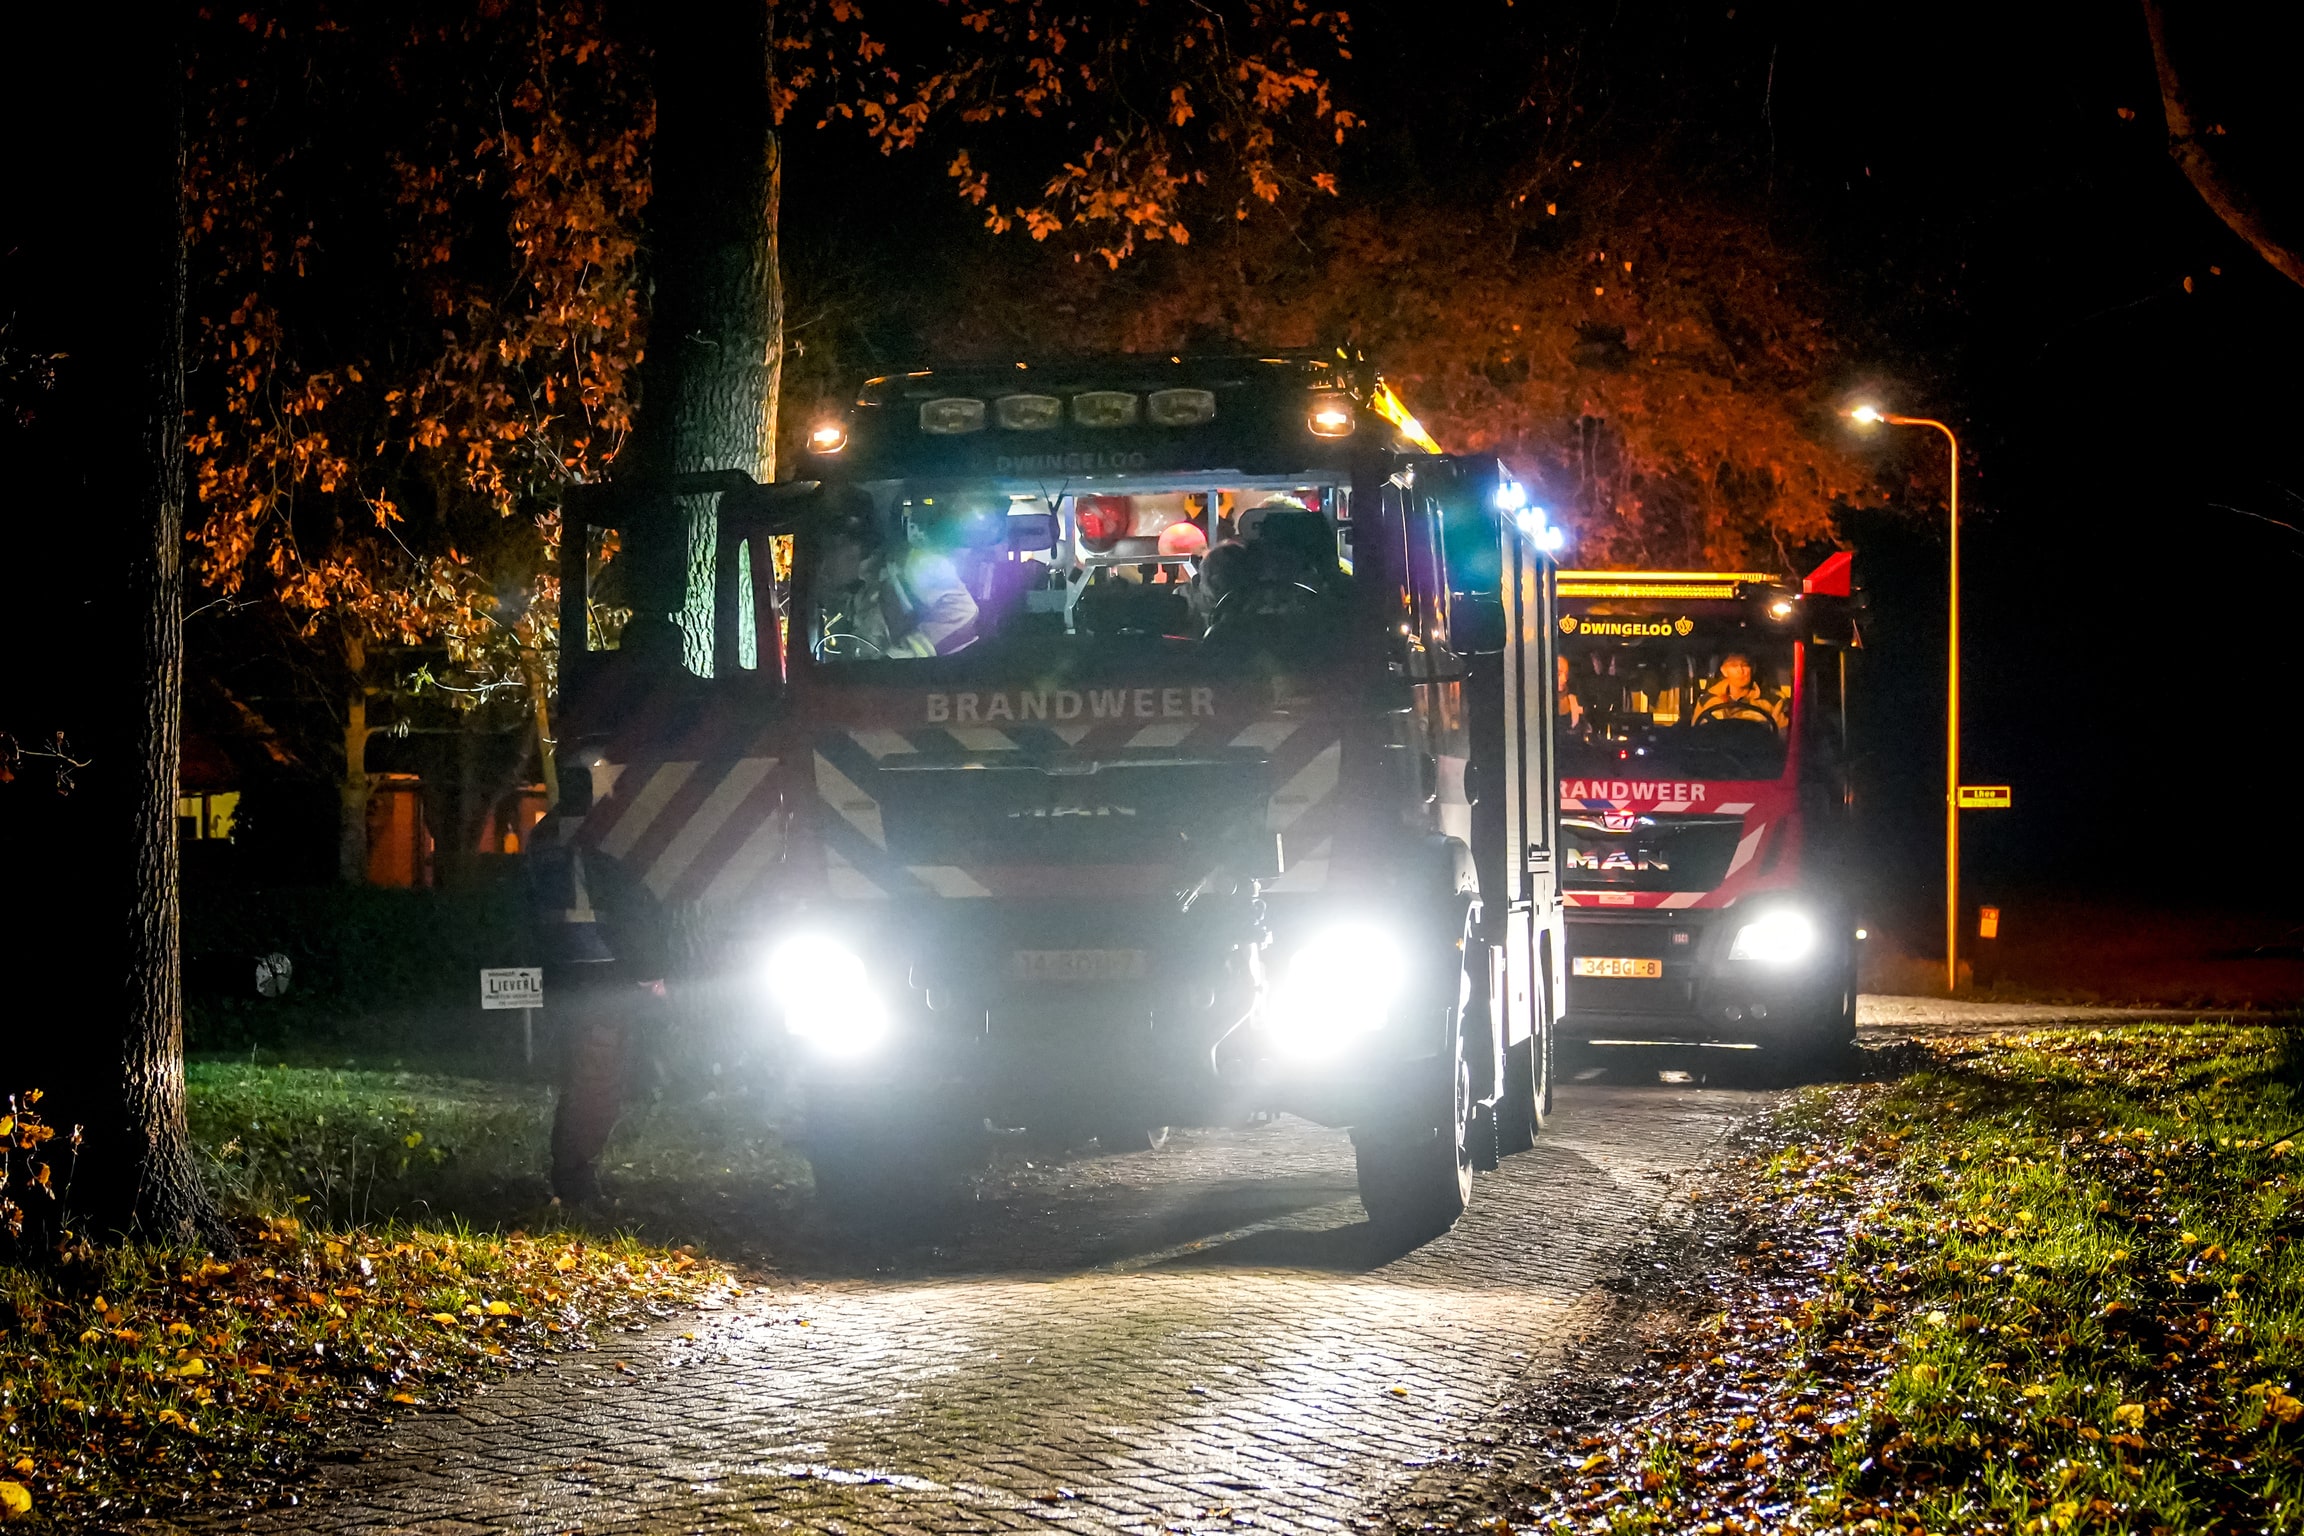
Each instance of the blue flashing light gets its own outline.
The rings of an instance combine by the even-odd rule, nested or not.
[[[1565,548],[1567,541],[1567,529],[1549,522],[1547,512],[1541,506],[1528,505],[1514,514],[1515,525],[1531,544],[1548,554],[1557,554]]]

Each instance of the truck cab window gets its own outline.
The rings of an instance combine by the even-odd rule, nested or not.
[[[898,483],[876,484],[809,533],[812,654],[823,663],[922,659],[974,650],[1128,635],[1203,645],[1249,634],[1318,633],[1335,622],[1352,575],[1339,525],[1348,497],[1340,486],[1174,489],[1153,483],[1124,493],[1018,489],[993,483],[932,488]]]

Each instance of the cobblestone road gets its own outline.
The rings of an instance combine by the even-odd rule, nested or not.
[[[1295,1122],[1181,1136],[1166,1151],[1014,1171],[978,1204],[881,1252],[859,1252],[802,1234],[785,1282],[730,1306],[502,1381],[453,1412],[421,1414],[375,1432],[359,1460],[327,1465],[296,1507],[218,1520],[205,1529],[292,1532],[1002,1531],[1337,1530],[1421,1462],[1455,1449],[1520,1375],[1578,1327],[1581,1301],[1727,1130],[1774,1098],[1767,1090],[1663,1084],[1650,1080],[1575,1083],[1542,1147],[1481,1178],[1472,1212],[1451,1234],[1407,1254],[1371,1249],[1344,1135]]]
[[[867,1248],[807,1230],[778,1237],[783,1280],[720,1311],[670,1324],[495,1384],[453,1412],[422,1414],[374,1432],[356,1460],[327,1465],[296,1507],[211,1521],[203,1529],[278,1533],[687,1532],[798,1529],[835,1532],[1346,1530],[1420,1467],[1461,1448],[1518,1380],[1606,1311],[1594,1288],[1735,1125],[1775,1101],[1771,1089],[1663,1081],[1653,1062],[1569,1083],[1541,1147],[1480,1178],[1472,1213],[1449,1235],[1409,1253],[1379,1251],[1361,1217],[1346,1137],[1297,1122],[1183,1135],[1164,1152],[1008,1169],[972,1204]],[[2093,1010],[1964,1010],[1866,998],[1868,1035],[2077,1020]]]

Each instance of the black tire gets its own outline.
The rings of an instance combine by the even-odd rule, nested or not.
[[[1170,1140],[1171,1128],[1165,1125],[1153,1126],[1108,1126],[1096,1132],[1096,1140],[1103,1151],[1110,1155],[1163,1150]]]
[[[1359,1193],[1371,1225],[1393,1236],[1420,1239],[1436,1236],[1451,1228],[1469,1205],[1475,1160],[1471,1137],[1473,1121],[1468,1068],[1459,1036],[1456,1053],[1451,1111],[1453,1124],[1407,1130],[1354,1129],[1353,1137]]]
[[[1540,980],[1534,1032],[1528,1040],[1506,1049],[1504,1090],[1497,1107],[1497,1143],[1500,1156],[1530,1150],[1553,1111],[1556,1076],[1556,1044],[1559,1028],[1547,987]]]
[[[1495,1117],[1498,1156],[1508,1156],[1532,1149],[1536,1143],[1548,1086],[1548,1052],[1539,1049],[1545,1043],[1541,1033],[1506,1049],[1504,1068],[1504,1079]]]
[[[1556,1088],[1559,1078],[1559,1039],[1561,1022],[1554,1010],[1549,985],[1546,990],[1546,1006],[1541,1020],[1538,1040],[1541,1050],[1538,1101],[1539,1128],[1550,1120],[1556,1108]]]
[[[1838,1006],[1824,1011],[1803,1035],[1804,1055],[1821,1064],[1837,1063],[1854,1048],[1857,1036],[1856,1017],[1856,992],[1852,982],[1845,989]]]

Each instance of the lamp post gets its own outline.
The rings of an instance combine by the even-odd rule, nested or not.
[[[1886,413],[1870,405],[1860,405],[1848,414],[1860,427],[1881,424],[1935,429],[1944,435],[1949,446],[1950,573],[1947,678],[1945,824],[1945,919],[1947,992],[1956,992],[1958,979],[1959,885],[1959,837],[1958,814],[1960,719],[1960,582],[1958,486],[1959,444],[1951,428],[1937,420]]]

